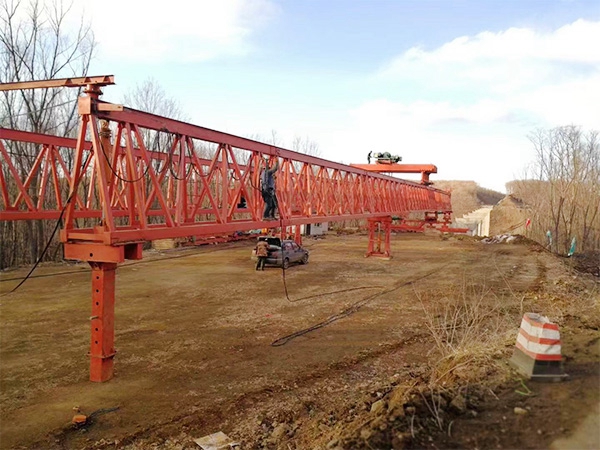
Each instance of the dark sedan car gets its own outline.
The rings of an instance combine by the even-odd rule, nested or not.
[[[293,240],[285,240],[281,241],[279,238],[267,237],[259,237],[258,240],[266,240],[269,244],[269,254],[266,260],[266,264],[281,266],[286,269],[288,268],[291,263],[295,263],[308,264],[309,252],[300,246]],[[255,249],[252,253],[252,259],[256,259]]]

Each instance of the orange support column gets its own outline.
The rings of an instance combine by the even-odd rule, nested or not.
[[[387,259],[391,259],[391,229],[392,219],[391,215],[386,217],[372,218],[368,218],[369,236],[368,250],[365,256],[368,257],[373,256]],[[383,238],[384,249],[382,252],[382,234]]]
[[[114,316],[116,263],[96,262],[90,262],[92,270],[92,304],[91,329],[90,366],[90,380],[94,382],[104,382],[112,378],[115,351],[114,346]]]
[[[295,235],[294,239],[297,244],[301,246],[302,244],[301,226],[299,225],[295,225]]]

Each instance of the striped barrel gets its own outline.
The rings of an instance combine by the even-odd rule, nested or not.
[[[562,361],[560,334],[558,325],[550,322],[546,317],[533,313],[526,313],[523,318],[517,339],[516,347],[535,360],[546,361]]]
[[[560,333],[558,325],[551,322],[545,317],[535,313],[526,313],[523,317],[517,339],[515,349],[510,364],[524,375],[533,380],[550,381],[559,381],[565,378],[562,362]]]

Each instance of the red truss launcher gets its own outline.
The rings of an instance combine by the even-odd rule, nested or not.
[[[142,259],[142,243],[158,239],[213,235],[271,227],[273,223],[261,219],[264,206],[260,191],[260,176],[266,160],[278,160],[277,194],[280,217],[276,224],[283,229],[304,224],[367,218],[371,226],[385,229],[385,248],[381,250],[381,235],[376,243],[375,233],[370,234],[369,253],[390,256],[389,234],[392,216],[404,217],[411,213],[437,215],[451,210],[449,193],[427,185],[399,179],[360,167],[345,165],[229,134],[158,116],[100,100],[101,87],[114,84],[112,75],[0,85],[0,90],[84,86],[86,95],[78,99],[79,129],[75,139],[0,128],[0,212],[2,221],[19,220],[62,219],[64,224],[60,234],[66,258],[89,262],[92,268],[92,294],[90,380],[100,382],[109,380],[113,376],[115,280],[117,265],[127,259]],[[22,143],[38,146],[37,157],[26,173],[18,169],[18,156],[9,149]]]

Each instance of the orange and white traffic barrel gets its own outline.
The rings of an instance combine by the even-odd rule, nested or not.
[[[545,317],[535,313],[526,313],[523,317],[513,354],[509,363],[529,379],[541,381],[560,381],[567,376],[564,372],[562,359],[560,334],[558,326]]]

